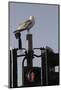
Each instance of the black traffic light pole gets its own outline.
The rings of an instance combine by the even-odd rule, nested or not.
[[[27,60],[27,67],[31,70],[33,65],[32,64],[32,60],[34,56],[37,57],[41,57],[41,55],[39,55],[39,56],[34,54],[33,52],[32,43],[32,34],[29,34],[29,32],[26,36],[26,40],[28,40],[28,50],[25,51],[27,52],[23,55],[17,55],[17,57],[25,56],[22,63],[22,83],[24,87],[24,61]],[[17,49],[22,49],[21,37],[21,33],[15,33],[16,40],[17,38],[18,40],[18,44],[19,48]],[[41,85],[43,85],[42,73],[43,67],[42,69],[43,65],[41,68]],[[33,48],[35,49],[39,49],[43,51],[45,49],[43,48]]]
[[[32,34],[30,34],[29,33],[26,35],[26,40],[28,40],[28,45],[27,46],[28,46],[28,50],[25,49],[25,54],[22,55],[17,55],[17,53],[15,54],[15,53],[12,54],[14,55],[14,59],[13,59],[13,62],[15,65],[14,65],[13,70],[14,70],[13,76],[14,78],[13,78],[13,85],[14,87],[17,87],[17,72],[16,71],[17,71],[17,57],[22,57],[22,56],[25,56],[22,63],[22,83],[23,83],[23,87],[25,84],[24,84],[24,75],[25,73],[24,73],[24,68],[26,68],[24,67],[24,61],[27,60],[27,68],[29,68],[30,71],[32,68],[33,67],[33,64],[32,61],[34,57],[34,55],[35,57],[41,57],[41,69],[40,72],[41,72],[41,81],[40,81],[40,85],[44,86],[45,85],[45,86],[48,85],[49,82],[48,82],[48,71],[49,71],[48,62],[47,62],[47,56],[49,56],[47,55],[47,49],[46,48],[34,48],[32,47]],[[22,42],[21,42],[21,33],[20,32],[17,32],[15,34],[16,39],[18,39],[18,49],[23,50],[23,48],[22,48]],[[38,55],[35,55],[34,52],[33,53],[34,49],[40,49],[41,50],[41,55],[38,56]],[[17,52],[17,50],[16,51],[14,50],[14,52]],[[16,60],[16,62],[15,61]],[[10,66],[10,67],[12,67]],[[15,75],[14,74],[15,73]],[[12,80],[10,79],[10,80]],[[16,68],[16,69],[15,69]],[[16,70],[16,71],[15,70]],[[16,76],[15,75],[16,75]],[[15,77],[14,76],[15,76]],[[11,78],[11,77],[10,77]]]
[[[28,41],[28,45],[27,58],[27,66],[30,68],[32,68],[32,34],[28,34],[27,33],[26,38]]]
[[[24,73],[25,75],[24,70],[24,61],[27,60],[27,66],[30,71],[32,67],[32,58],[33,60],[32,54],[33,56],[32,49],[32,34],[27,34],[26,36],[26,40],[28,40],[28,44],[27,42],[28,46],[27,44],[28,48],[27,46],[28,50],[25,51],[25,56],[22,62],[22,83],[24,87]]]
[[[42,50],[43,52],[44,48],[35,48],[33,49],[33,47],[32,47],[32,34],[29,34],[29,33],[26,35],[26,40],[28,40],[28,50],[26,50],[26,53],[24,55],[15,55],[16,59],[15,60],[17,60],[17,57],[25,56],[22,63],[22,82],[24,87],[24,75],[25,73],[24,73],[24,61],[27,60],[27,66],[31,70],[33,66],[32,60],[34,56],[36,57],[41,57],[41,55],[38,56],[38,55],[36,55],[33,52],[34,49],[39,49]],[[18,39],[18,49],[20,49],[21,50],[22,49],[23,50],[22,48],[22,43],[21,43],[21,33],[20,32],[15,33],[15,37],[16,37],[16,39]],[[42,75],[44,71],[43,71],[43,64],[40,71],[41,72],[41,82],[40,83],[41,83],[40,85],[43,85],[44,83],[43,83],[43,79],[42,79],[43,78]],[[14,87],[17,87],[17,83],[16,82],[17,82],[17,76],[14,78],[16,80],[13,82],[15,84]],[[16,71],[14,70],[16,74],[15,75],[17,75],[17,62],[16,63],[14,62],[15,63]],[[44,62],[42,61],[42,63]],[[17,52],[17,51],[16,51]],[[43,71],[43,72],[42,71]],[[14,74],[13,74],[14,75]],[[16,81],[16,82],[15,81]]]
[[[22,49],[22,43],[21,38],[21,34],[22,33],[19,32],[15,33],[16,40],[17,38],[18,40],[18,48],[21,49]]]

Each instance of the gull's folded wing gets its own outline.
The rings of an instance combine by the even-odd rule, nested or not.
[[[24,22],[25,23],[20,24],[18,28],[16,29],[18,30],[22,29],[26,29],[31,23],[31,20],[28,20]]]
[[[32,24],[31,20],[28,20],[26,21],[19,25],[19,26],[16,31],[13,32],[16,33],[17,33],[25,30],[29,28],[28,27]]]

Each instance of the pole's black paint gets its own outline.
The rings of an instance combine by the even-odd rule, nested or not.
[[[17,86],[17,49],[14,49],[10,50],[10,63],[9,61],[10,65],[10,68],[9,66],[10,71],[8,72],[10,72],[9,79],[9,87],[12,88],[16,88]]]
[[[11,67],[11,49],[10,51],[10,55],[9,66],[9,88],[12,88],[12,84],[11,77],[12,79]]]
[[[18,40],[18,46],[20,50],[22,47],[22,42],[20,37]]]
[[[46,61],[45,54],[45,50],[41,50],[41,54],[42,58],[41,56],[42,64],[42,81],[44,86],[48,85],[47,84],[46,81],[47,83],[46,78]]]
[[[32,66],[32,34],[27,34],[26,38],[28,41],[28,46],[27,59],[27,65],[30,69]]]
[[[22,33],[19,32],[15,33],[16,40],[17,38],[18,40],[18,48],[21,49],[22,49],[22,43],[21,38],[21,34]]]
[[[17,86],[17,50],[15,49],[13,49],[13,88],[16,88]]]

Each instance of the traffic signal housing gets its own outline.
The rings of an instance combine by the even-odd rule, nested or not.
[[[37,86],[41,85],[41,68],[39,67],[32,67],[30,70],[28,67],[24,67],[24,71],[23,69],[24,75],[24,79],[23,77],[24,82],[23,85],[26,86]]]

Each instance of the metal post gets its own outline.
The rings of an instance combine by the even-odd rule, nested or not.
[[[8,87],[12,88],[16,88],[17,86],[17,49],[12,49],[10,52],[10,86]]]
[[[20,50],[22,47],[21,37],[20,39],[19,37],[18,42],[18,46]]]
[[[27,61],[27,65],[30,69],[32,66],[32,34],[27,34],[26,38],[28,41],[28,48]]]
[[[42,71],[42,76],[43,86],[46,86],[46,61],[45,54],[45,50],[41,50],[42,59],[41,57],[42,63],[42,69],[41,67]]]
[[[21,49],[22,49],[22,44],[21,37],[21,33],[19,32],[20,33],[15,33],[16,40],[17,38],[18,40],[18,48]]]

